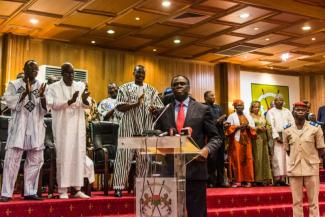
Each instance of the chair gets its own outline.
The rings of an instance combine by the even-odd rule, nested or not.
[[[8,135],[8,125],[10,117],[11,116],[0,116],[0,169],[1,175],[3,172],[4,161],[5,155],[5,148]]]
[[[108,184],[109,176],[113,171],[116,152],[118,141],[118,129],[119,125],[115,123],[104,121],[98,122],[91,122],[90,125],[91,136],[92,146],[92,158],[94,162],[95,172],[96,173],[104,174],[104,195],[108,195],[108,188],[109,190]]]
[[[56,154],[55,147],[52,130],[52,119],[50,118],[44,118],[44,122],[46,126],[45,138],[44,143],[45,148],[44,151],[44,161],[40,174],[39,186],[42,186],[43,179],[43,175],[48,178],[48,197],[50,198],[53,196],[54,190],[55,175],[56,165]],[[41,195],[41,193],[39,190],[38,194]]]

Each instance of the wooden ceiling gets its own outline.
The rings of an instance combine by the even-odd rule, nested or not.
[[[162,2],[167,0],[4,0],[0,0],[0,32],[31,36],[35,38],[51,39],[94,46],[147,53],[156,55],[205,61],[214,63],[221,62],[231,62],[255,68],[264,68],[292,72],[325,72],[325,0],[282,0],[280,5],[278,1],[252,0],[170,0],[170,7],[163,7]],[[289,59],[284,61],[280,58],[283,53],[289,53]],[[303,30],[302,26],[310,26],[310,30]],[[108,34],[107,30],[113,30],[115,34]],[[37,19],[37,23],[31,23],[31,19]],[[174,43],[175,40],[181,40],[178,44]]]

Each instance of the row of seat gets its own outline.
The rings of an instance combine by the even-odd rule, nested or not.
[[[104,175],[104,194],[108,196],[109,184],[109,177],[113,172],[114,162],[118,141],[118,124],[104,121],[98,122],[91,122],[89,127],[91,140],[91,146],[87,148],[87,152],[90,158],[94,161],[95,173]],[[44,157],[44,164],[40,174],[39,185],[39,189],[38,193],[41,194],[41,189],[43,178],[48,181],[48,192],[49,196],[52,196],[54,192],[54,188],[56,167],[55,147],[52,130],[52,122],[51,118],[45,118],[46,132],[44,144],[45,144]],[[8,122],[11,116],[0,116],[0,172],[2,175],[3,169],[6,143],[8,135]],[[23,174],[23,168],[25,156],[23,156],[20,168],[18,173]],[[87,182],[86,185],[87,193],[90,194],[90,186]]]

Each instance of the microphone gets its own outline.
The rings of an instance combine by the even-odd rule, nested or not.
[[[168,108],[171,105],[169,104],[167,105],[166,105],[162,112],[160,114],[157,118],[153,123],[151,129],[147,130],[146,129],[143,133],[143,135],[153,136],[154,135],[158,136],[163,133],[159,130],[155,130],[154,128],[157,122],[165,112]]]
[[[172,104],[170,103],[168,104],[167,104],[163,110],[159,115],[155,121],[154,121],[152,125],[151,130],[154,130],[154,128],[157,122],[166,111],[170,106]]]
[[[159,136],[161,137],[166,136],[175,136],[177,134],[177,130],[174,128],[169,128],[168,131],[166,131],[158,135]]]
[[[186,135],[191,136],[192,132],[193,131],[191,127],[184,127],[186,128],[182,128],[181,131],[181,135]]]

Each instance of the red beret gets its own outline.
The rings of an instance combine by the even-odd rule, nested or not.
[[[293,107],[300,106],[307,107],[307,105],[303,102],[297,102],[293,104]]]

